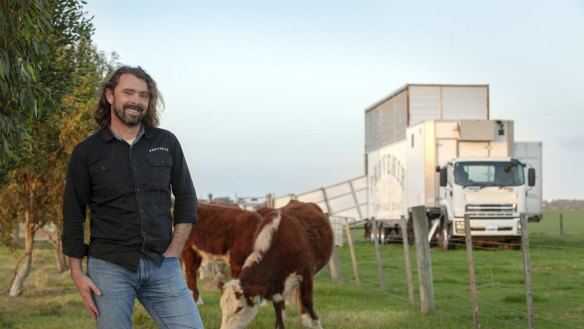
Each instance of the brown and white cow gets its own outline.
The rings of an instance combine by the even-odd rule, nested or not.
[[[181,259],[185,267],[188,286],[192,291],[195,302],[202,303],[197,286],[197,271],[204,260],[221,260],[229,264],[231,277],[234,278],[238,276],[247,257],[252,251],[254,234],[257,226],[263,218],[255,212],[247,211],[235,206],[216,204],[209,204],[199,203],[197,212],[198,222],[193,226],[190,235],[183,248]]]
[[[317,328],[321,328],[320,321],[313,308],[313,276],[329,261],[333,245],[333,236],[330,224],[320,209],[316,205],[299,202],[292,202],[283,208],[267,213],[256,229],[253,251],[246,260],[239,277],[230,281],[224,285],[220,304],[222,312],[222,329],[243,329],[254,319],[262,299],[272,300],[276,314],[276,328],[284,328],[282,309],[285,297],[295,288],[300,287],[300,302],[307,315],[302,317],[304,327],[312,327],[313,320]]]

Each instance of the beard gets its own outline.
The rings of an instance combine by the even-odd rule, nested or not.
[[[141,123],[146,115],[146,111],[144,109],[141,105],[125,104],[122,107],[114,108],[114,112],[117,118],[124,123],[127,127],[133,127]]]

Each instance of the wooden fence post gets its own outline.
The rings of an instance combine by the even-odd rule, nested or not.
[[[270,193],[269,192],[266,196],[266,206],[268,207],[275,208],[275,201],[274,196]]]
[[[348,220],[345,216],[344,220],[345,228],[351,256],[353,269],[354,274],[357,287],[358,286],[360,286],[360,280],[359,275],[356,258],[353,242],[352,236]]]
[[[340,269],[340,265],[338,257],[336,250],[336,244],[333,239],[332,253],[329,262],[329,269],[331,276],[332,281],[338,283],[343,281],[342,274]],[[330,224],[330,218],[328,213],[325,213],[326,217]]]
[[[528,222],[526,214],[522,213],[520,216],[521,227],[522,241],[522,247],[524,259],[525,286],[526,288],[526,297],[528,312],[528,329],[535,329],[535,321],[533,299],[532,292],[531,277],[530,256],[529,249],[528,226]]]
[[[412,208],[413,223],[415,238],[417,260],[421,310],[422,314],[433,314],[435,311],[435,305],[433,287],[431,264],[430,249],[428,239],[428,226],[425,207],[423,206],[420,206]]]
[[[471,233],[470,220],[469,215],[465,214],[464,218],[465,230],[465,234],[467,257],[467,265],[469,277],[469,282],[471,294],[472,307],[473,325],[475,329],[480,328],[479,316],[478,303],[476,282],[473,255],[473,245]]]
[[[559,215],[560,225],[560,236],[563,236],[564,229],[563,228],[563,214],[561,214]]]
[[[413,279],[412,275],[411,266],[409,246],[409,242],[407,230],[407,223],[405,218],[402,214],[401,219],[401,224],[402,238],[404,253],[404,257],[408,288],[409,302],[410,305],[414,305],[415,301],[414,300],[414,294]]]
[[[376,256],[378,268],[379,278],[380,291],[385,294],[384,274],[383,274],[381,258],[380,252],[379,237],[379,232],[375,218],[372,218],[372,229],[374,240],[374,245]]]

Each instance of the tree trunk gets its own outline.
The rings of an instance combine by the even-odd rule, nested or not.
[[[54,248],[55,253],[55,257],[58,270],[62,273],[68,270],[68,266],[67,259],[63,253],[62,246],[62,242],[60,238],[61,234],[61,231],[58,225],[57,226],[56,231],[54,235],[52,234],[48,234],[48,240]]]
[[[14,249],[18,249],[20,247],[19,242],[19,223],[17,222],[13,230],[12,235],[12,245]]]
[[[23,257],[17,264],[15,270],[15,274],[11,286],[9,293],[9,296],[14,297],[19,296],[22,292],[23,287],[26,280],[30,272],[32,264],[32,256],[34,244],[34,236],[36,232],[36,225],[33,223],[31,223],[30,214],[28,211],[25,211],[25,253]]]

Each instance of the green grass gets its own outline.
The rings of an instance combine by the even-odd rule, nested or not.
[[[411,247],[411,257],[415,291],[415,305],[409,305],[402,247],[398,244],[383,245],[381,252],[385,291],[380,290],[379,277],[373,244],[363,238],[362,230],[352,230],[357,256],[361,286],[356,286],[347,243],[337,249],[343,277],[343,283],[331,282],[328,266],[318,274],[315,283],[315,307],[325,328],[369,329],[374,328],[437,328],[452,329],[473,327],[466,261],[466,251],[462,248],[447,252],[434,248],[431,252],[436,312],[432,315],[422,315],[420,311],[415,252]],[[538,328],[582,328],[584,323],[584,299],[580,290],[584,283],[584,246],[584,212],[563,213],[564,235],[559,235],[559,213],[546,213],[542,222],[529,224],[535,321]],[[7,249],[0,247],[0,328],[91,328],[95,325],[87,312],[67,273],[57,273],[53,252],[46,244],[38,243],[34,258],[33,270],[28,279],[22,296],[14,298],[6,296],[16,259]],[[481,328],[526,328],[528,323],[523,270],[523,255],[521,251],[505,250],[478,250],[473,252],[477,285]],[[220,327],[219,293],[212,282],[204,281],[200,284],[205,304],[198,307],[206,327],[211,329]],[[274,328],[274,309],[269,305],[262,308],[249,328]],[[157,328],[149,316],[137,302],[133,328]],[[298,305],[288,305],[286,325],[290,329],[301,328]]]

